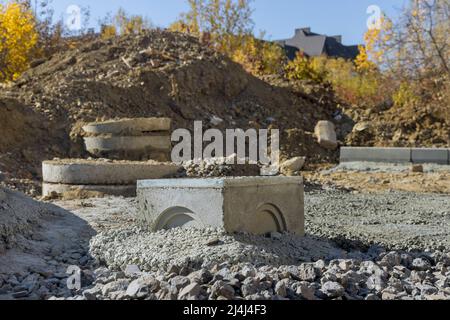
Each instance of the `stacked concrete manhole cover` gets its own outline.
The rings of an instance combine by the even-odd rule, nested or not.
[[[96,157],[121,160],[123,159],[132,160],[146,160],[169,161],[171,149],[171,119],[167,118],[139,118],[135,119],[121,119],[121,120],[92,123],[82,127],[85,135],[84,140],[86,149],[90,154]]]
[[[87,192],[108,195],[132,197],[136,195],[136,182],[140,179],[161,179],[175,176],[182,168],[169,162],[171,147],[170,131],[171,127],[171,119],[165,118],[138,118],[136,119],[123,119],[92,123],[83,127],[86,150],[97,159],[69,159],[44,161],[42,166],[43,176],[43,196],[47,197],[64,194],[68,192]]]
[[[140,179],[159,179],[168,177],[172,177],[180,171],[181,167],[170,163],[159,163],[154,161],[140,162],[122,161],[65,159],[67,160],[55,160],[43,162],[43,196],[46,197],[56,194],[62,194],[73,191],[79,191],[96,192],[107,195],[124,196],[132,197],[136,195],[136,182]]]

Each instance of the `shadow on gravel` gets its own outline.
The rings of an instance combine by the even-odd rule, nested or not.
[[[87,222],[69,211],[50,203],[39,202],[20,193],[8,190],[6,198],[0,201],[0,228],[2,235],[4,249],[0,254],[0,273],[20,273],[35,269],[39,271],[46,270],[56,271],[56,266],[76,265],[82,267],[83,263],[89,260],[89,241],[97,233]]]

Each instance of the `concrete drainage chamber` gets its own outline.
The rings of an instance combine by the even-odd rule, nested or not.
[[[139,209],[139,217],[142,222],[150,227],[151,231],[155,231],[180,227],[195,227],[200,228],[209,227],[224,228],[228,233],[239,232],[244,232],[261,235],[273,232],[290,232],[301,236],[304,235],[304,197],[303,180],[299,177],[246,177],[230,178],[144,180],[138,181],[137,193]]]

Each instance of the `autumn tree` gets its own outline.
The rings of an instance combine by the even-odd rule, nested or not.
[[[152,26],[151,22],[146,18],[140,15],[131,15],[126,12],[122,7],[112,17],[110,13],[100,22],[101,28],[101,34],[103,38],[107,38],[118,35],[137,34],[142,32],[147,29],[150,29]]]
[[[36,28],[36,23],[34,15],[29,6],[23,1],[11,1],[2,6],[0,3],[0,82],[16,80],[28,67],[35,51],[38,40],[38,32]]]
[[[173,31],[186,32],[207,39],[210,45],[220,52],[230,57],[231,59],[240,64],[249,72],[256,75],[278,73],[282,72],[286,57],[282,48],[276,44],[263,40],[264,32],[259,37],[255,37],[253,30],[254,26],[252,18],[253,9],[251,7],[252,0],[188,0],[190,10],[181,15],[180,19],[169,27]]]
[[[450,43],[450,0],[410,0],[409,4],[403,9],[398,20],[394,22],[384,15],[382,19],[381,28],[369,30],[365,36],[367,50],[374,61],[384,68],[395,72],[398,77],[422,79],[432,74],[444,74],[449,75]]]

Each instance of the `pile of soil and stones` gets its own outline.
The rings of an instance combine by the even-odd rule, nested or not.
[[[288,156],[309,156],[312,147],[316,153],[325,156],[327,161],[334,158],[335,152],[323,150],[313,139],[302,140],[306,132],[312,133],[318,120],[331,120],[337,106],[329,100],[315,94],[307,95],[294,92],[288,88],[272,85],[245,72],[242,67],[216,52],[206,44],[188,35],[158,30],[154,30],[140,35],[131,35],[106,40],[96,39],[88,41],[75,49],[55,54],[47,61],[39,61],[15,83],[3,87],[0,96],[0,115],[2,126],[0,169],[13,179],[40,179],[40,161],[53,158],[86,157],[82,141],[82,125],[88,122],[121,118],[144,117],[168,117],[173,119],[174,128],[193,128],[193,120],[202,120],[205,128],[279,128],[283,131],[294,128],[300,131],[294,140],[295,149],[283,147]]]
[[[278,128],[282,130],[281,148],[284,157],[307,156],[307,166],[323,162],[333,163],[337,161],[337,151],[327,150],[319,146],[313,134],[316,123],[322,119],[335,122],[339,141],[349,145],[406,146],[449,146],[449,113],[438,112],[431,108],[396,108],[363,110],[353,107],[341,109],[330,88],[322,86],[295,85],[276,76],[259,79],[245,72],[242,67],[214,51],[209,44],[189,35],[159,30],[153,30],[139,35],[131,35],[108,39],[92,38],[82,42],[77,48],[55,53],[50,59],[33,62],[30,70],[14,83],[1,86],[0,99],[0,170],[4,173],[8,186],[36,194],[40,191],[37,182],[41,177],[41,161],[55,158],[86,157],[82,137],[82,125],[88,122],[122,118],[145,117],[168,117],[173,119],[174,128],[192,128],[194,120],[202,120],[205,128]]]
[[[448,148],[450,145],[450,115],[448,110],[444,110],[440,107],[431,105],[429,106],[409,106],[401,107],[393,106],[385,110],[379,110],[376,108],[363,109],[357,108],[350,108],[344,112],[356,122],[352,132],[345,139],[345,144],[353,146],[403,147],[439,147]]]
[[[20,193],[13,192],[7,189],[0,188],[0,254],[4,253],[8,250],[20,245],[21,240],[28,237],[32,237],[34,231],[40,224],[41,218],[48,213],[48,209],[43,204],[33,200]]]

